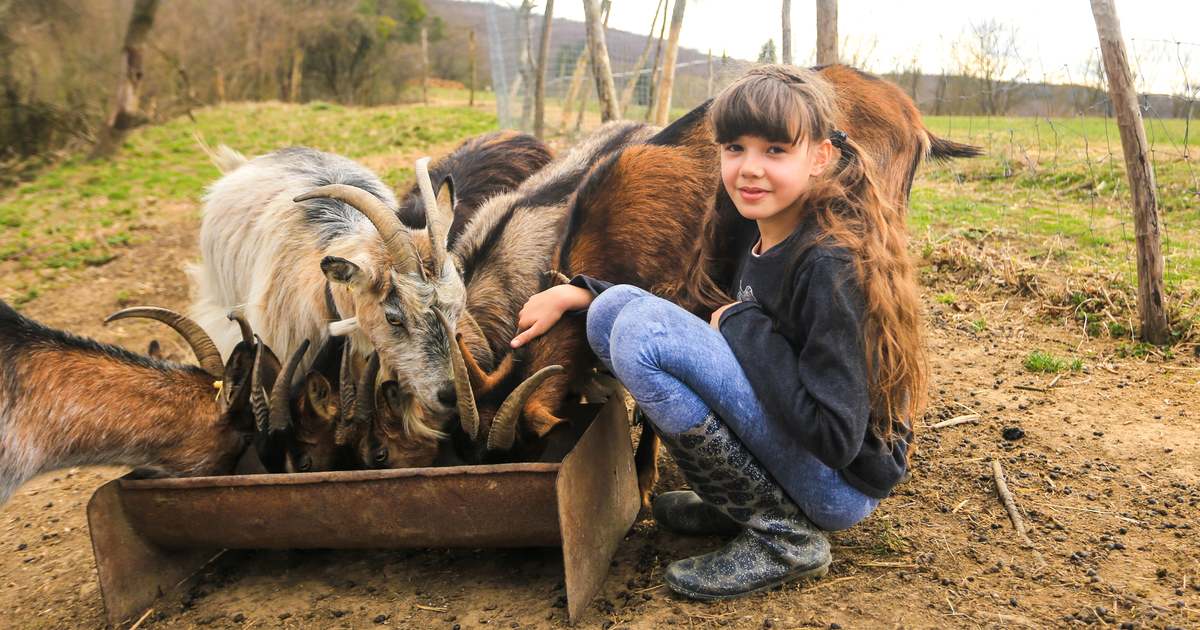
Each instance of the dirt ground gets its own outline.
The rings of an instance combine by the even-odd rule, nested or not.
[[[952,270],[925,268],[932,382],[928,423],[973,414],[980,419],[941,429],[920,428],[913,477],[862,524],[832,535],[834,563],[828,576],[727,603],[699,604],[672,597],[660,579],[667,562],[720,545],[717,538],[676,538],[641,518],[621,545],[604,586],[580,627],[942,628],[947,627],[1200,627],[1200,438],[1200,363],[1189,346],[1168,360],[1152,353],[1144,358],[1118,358],[1114,341],[1091,339],[1047,313],[1039,300],[1002,289],[963,291]],[[241,552],[226,554],[188,589],[162,597],[141,621],[140,628],[369,628],[549,628],[567,625],[561,560],[556,550],[458,550]],[[86,467],[49,473],[25,485],[0,512],[0,607],[6,628],[105,627],[84,510],[92,491],[124,470]],[[198,208],[187,204],[155,208],[143,230],[147,242],[104,266],[80,270],[66,286],[45,293],[22,310],[49,324],[141,351],[151,337],[164,340],[167,350],[184,356],[184,346],[152,323],[128,322],[102,328],[101,317],[131,302],[185,308],[188,299],[182,264],[194,258]],[[1000,461],[1034,546],[1024,549],[995,491],[991,461]],[[1034,349],[1083,359],[1083,370],[1060,375],[1028,373],[1021,362]],[[665,455],[659,491],[683,485]],[[958,298],[951,304],[932,296],[951,288]]]

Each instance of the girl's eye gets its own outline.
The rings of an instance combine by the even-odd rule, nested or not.
[[[742,151],[743,147],[741,145],[732,143],[725,145],[725,150],[731,152],[738,152]]]
[[[787,150],[782,147],[777,145],[771,145],[767,151],[770,154],[785,154]]]

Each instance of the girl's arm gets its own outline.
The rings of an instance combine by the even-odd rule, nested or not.
[[[586,309],[594,299],[597,292],[573,284],[556,286],[531,296],[523,307],[519,314],[518,327],[519,334],[510,342],[511,347],[517,348],[546,332],[558,321],[565,312]]]
[[[866,308],[850,260],[824,254],[798,272],[788,312],[777,314],[792,324],[799,348],[778,331],[775,321],[755,302],[740,302],[729,307],[722,315],[718,329],[726,338],[766,412],[768,421],[803,445],[828,466],[835,469],[845,468],[857,457],[868,428],[870,409],[866,361],[861,329]]]

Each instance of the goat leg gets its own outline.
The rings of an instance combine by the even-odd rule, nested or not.
[[[651,495],[659,476],[657,455],[659,450],[660,440],[652,425],[647,419],[642,418],[642,430],[637,449],[634,456],[635,467],[637,474],[642,510],[648,512],[651,508]]]

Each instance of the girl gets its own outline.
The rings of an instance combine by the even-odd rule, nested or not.
[[[697,255],[678,298],[694,312],[712,312],[708,324],[683,308],[632,286],[612,286],[584,275],[531,297],[521,312],[514,348],[543,333],[566,312],[587,309],[588,342],[602,362],[623,382],[662,438],[693,491],[664,493],[654,500],[653,513],[659,525],[683,534],[740,533],[721,550],[671,563],[664,578],[672,590],[694,599],[722,599],[765,589],[797,577],[824,575],[831,560],[829,542],[821,531],[846,529],[869,515],[905,473],[912,423],[923,402],[926,376],[914,273],[907,256],[903,215],[878,192],[869,159],[832,123],[838,115],[831,87],[815,72],[786,66],[762,66],[751,71],[722,92],[710,110],[721,154],[722,192],[705,218]]]

